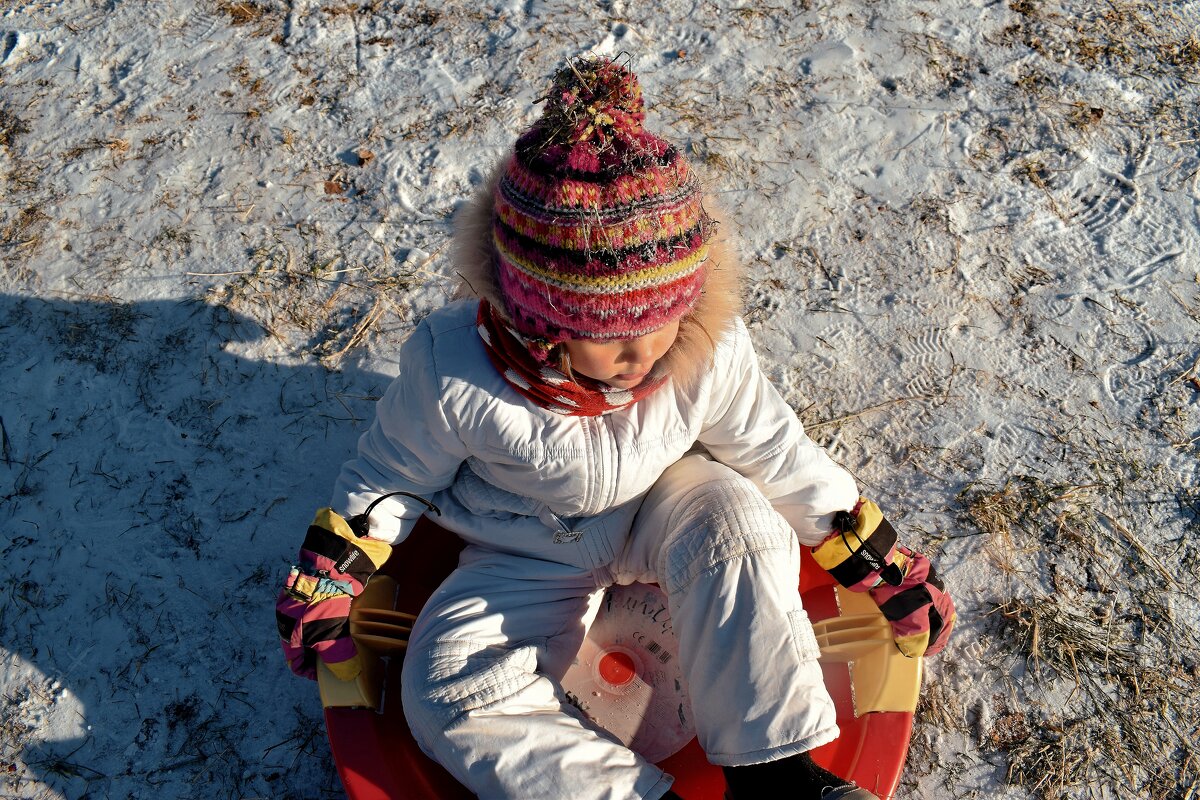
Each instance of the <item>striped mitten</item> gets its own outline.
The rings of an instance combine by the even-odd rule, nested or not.
[[[284,653],[293,672],[304,677],[316,679],[316,661],[318,657],[343,681],[357,677],[362,668],[356,647],[350,637],[349,614],[352,599],[360,594],[369,577],[386,561],[391,551],[389,543],[360,534],[356,528],[366,533],[365,521],[357,517],[350,522],[328,508],[320,509],[308,530],[299,555],[299,563],[292,567],[276,603],[277,623]]]
[[[868,591],[890,624],[897,647],[908,657],[933,656],[945,647],[956,619],[954,604],[928,558],[901,545],[896,551],[895,560],[904,577],[900,584],[895,586],[885,582]]]
[[[834,519],[834,532],[812,551],[815,560],[843,586],[853,591],[869,593],[891,626],[896,645],[905,656],[912,657],[937,654],[946,646],[956,618],[954,604],[927,557],[897,544],[897,534],[873,501],[861,498],[853,510],[838,512]]]

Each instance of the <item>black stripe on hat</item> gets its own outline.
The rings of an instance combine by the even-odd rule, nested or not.
[[[536,263],[550,262],[555,264],[570,263],[584,268],[592,261],[600,261],[607,269],[614,270],[630,257],[641,257],[643,262],[656,265],[662,262],[662,250],[675,250],[694,251],[703,244],[706,220],[702,219],[680,235],[664,239],[652,240],[642,244],[610,249],[599,249],[590,251],[563,248],[541,243],[536,239],[524,235],[497,218],[494,225],[500,236],[509,248],[529,261]]]
[[[665,209],[684,206],[689,200],[702,192],[698,181],[690,178],[681,182],[671,192],[658,192],[617,205],[594,207],[549,206],[543,198],[523,192],[517,183],[506,175],[500,179],[499,190],[515,211],[542,221],[553,218],[554,224],[569,224],[575,221],[592,225],[619,225],[650,213],[660,213]]]

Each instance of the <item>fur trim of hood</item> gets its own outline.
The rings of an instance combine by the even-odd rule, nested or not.
[[[677,385],[688,389],[709,370],[715,345],[726,333],[741,310],[741,267],[729,242],[724,215],[706,197],[705,208],[717,225],[709,244],[710,252],[704,266],[706,276],[701,295],[693,308],[681,321],[679,337],[662,360]],[[491,229],[495,187],[502,175],[507,157],[494,168],[491,176],[455,215],[451,252],[452,266],[460,280],[455,297],[478,297],[487,300],[503,314],[505,307],[498,290],[492,268],[493,250]]]

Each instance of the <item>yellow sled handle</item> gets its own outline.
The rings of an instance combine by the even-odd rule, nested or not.
[[[922,659],[905,657],[895,645],[890,625],[869,595],[849,591],[838,585],[835,589],[840,615],[812,623],[824,663],[849,663],[855,716],[860,717],[868,712],[879,711],[914,712],[918,701],[922,675]]]
[[[343,681],[337,678],[323,662],[318,662],[317,673],[319,691],[323,707],[348,707],[381,709],[385,671],[382,656],[402,653],[406,646],[416,616],[394,609],[397,584],[391,577],[378,573],[369,580],[362,593],[353,600],[349,617],[351,634],[358,649],[362,663],[362,672],[353,681]]]
[[[895,646],[890,626],[869,595],[849,591],[840,586],[835,588],[840,615],[812,623],[824,663],[849,663],[855,716],[875,711],[914,712],[917,704],[922,676],[922,659],[905,657]],[[363,672],[353,681],[341,681],[322,663],[318,664],[319,693],[324,707],[381,708],[385,670],[382,657],[403,654],[416,616],[394,609],[397,583],[386,574],[375,574],[353,604],[350,616],[351,633],[359,649],[363,664]]]

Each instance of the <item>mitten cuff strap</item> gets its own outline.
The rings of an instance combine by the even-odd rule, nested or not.
[[[378,570],[390,555],[391,547],[387,542],[367,537],[358,537],[344,518],[326,507],[318,511],[312,525],[308,528],[301,551],[300,571],[319,577],[331,577],[337,580],[349,580],[359,585],[349,593],[355,595],[368,578]]]
[[[897,586],[904,579],[901,570],[893,563],[897,539],[896,532],[875,503],[861,497],[853,512],[839,511],[834,518],[834,532],[812,551],[814,560],[842,585],[856,591],[867,591],[882,582]]]

